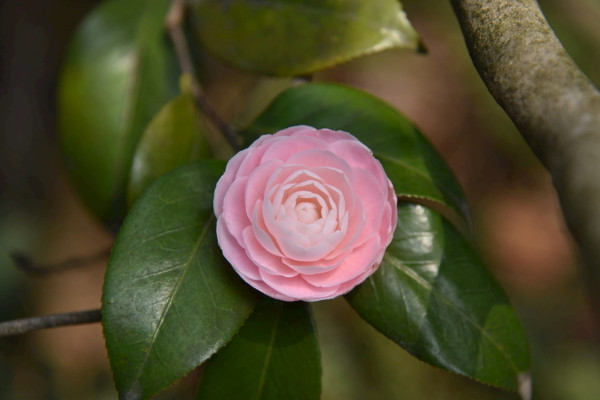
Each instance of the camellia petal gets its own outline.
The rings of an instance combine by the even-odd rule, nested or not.
[[[258,290],[276,299],[288,301],[316,301],[332,298],[346,293],[360,283],[376,270],[392,237],[397,221],[396,197],[381,165],[373,156],[370,150],[347,132],[301,126],[295,126],[270,135],[263,135],[248,148],[232,158],[215,190],[214,209],[218,219],[218,239],[224,255],[244,280]]]
[[[378,231],[382,220],[383,208],[381,199],[386,194],[381,188],[377,182],[375,177],[369,172],[365,170],[356,171],[355,189],[357,193],[361,193],[361,201],[365,214],[365,224],[357,241],[356,245],[361,245],[371,232]]]
[[[266,182],[281,165],[282,161],[278,160],[271,160],[258,166],[253,172],[249,174],[244,196],[245,208],[247,216],[250,217],[253,213],[256,202],[261,200],[264,198],[266,189]]]
[[[241,276],[246,282],[256,289],[265,294],[269,296],[278,300],[287,301],[297,301],[298,299],[283,294],[279,291],[272,288],[268,285],[261,279],[255,280],[250,279],[244,276]]]
[[[318,287],[308,284],[301,275],[295,277],[289,278],[284,277],[267,273],[268,272],[262,270],[260,271],[262,279],[267,285],[291,297],[301,300],[310,301],[327,299],[337,296],[338,287]]]
[[[298,129],[291,129],[291,136],[299,135],[317,137],[328,143],[332,143],[343,140],[352,140],[356,141],[356,138],[350,134],[346,132],[337,130],[325,129],[317,129],[307,126],[297,126]],[[284,132],[284,130],[280,132]]]
[[[223,213],[219,219],[224,220],[230,234],[237,239],[238,243],[242,246],[242,233],[245,227],[249,225],[250,221],[246,213],[244,208],[239,207],[240,202],[240,198],[243,199],[245,195],[247,177],[243,177],[233,182],[230,186],[223,200],[223,209],[228,211]]]
[[[340,170],[346,177],[346,179],[353,185],[353,173],[354,171],[348,162],[343,158],[329,151],[313,149],[314,150],[307,150],[300,152],[294,153],[287,162],[292,165],[301,165],[307,169],[312,168],[328,167],[334,169]]]
[[[386,175],[382,173],[382,169],[379,163],[373,163],[372,161],[373,157],[371,151],[363,144],[354,140],[342,140],[331,143],[332,150],[339,154],[347,154],[346,161],[351,164],[352,168],[356,170],[365,170],[371,173],[377,180],[380,184],[381,188],[384,189],[387,185],[387,179]]]
[[[294,270],[304,275],[319,274],[330,270],[340,265],[343,260],[344,260],[348,253],[342,253],[337,256],[331,259],[323,259],[315,261],[309,262],[304,262],[297,260],[286,258],[282,258],[283,263],[284,263]]]
[[[248,226],[244,231],[243,235],[246,248],[246,253],[252,262],[259,268],[267,271],[272,274],[277,274],[286,277],[292,277],[298,275],[298,272],[283,263],[282,258],[271,253],[266,250],[255,237],[252,227]]]
[[[269,144],[275,143],[280,140],[279,138],[263,137],[264,146],[258,146],[254,149],[250,149],[242,150],[245,156],[243,160],[240,164],[238,169],[235,176],[241,177],[250,175],[258,166],[262,164],[262,155],[267,151]],[[261,137],[256,141],[261,143]]]
[[[376,259],[379,258],[380,246],[379,236],[374,234],[367,242],[353,250],[344,260],[339,267],[320,274],[305,275],[304,278],[307,282],[315,286],[324,287],[329,287],[343,284],[345,282],[351,280],[360,275],[366,270],[365,266],[372,266],[376,263]]]
[[[244,160],[247,153],[247,149],[238,153],[233,157],[229,161],[227,165],[228,170],[230,170],[230,173],[222,176],[221,179],[221,184],[217,187],[215,189],[213,201],[213,205],[215,214],[218,218],[222,214],[223,210],[223,204],[225,196],[234,180],[235,180],[240,166]]]
[[[264,209],[262,201],[257,201],[254,211],[252,219],[252,226],[256,238],[266,250],[272,254],[282,257],[283,255],[273,239],[268,233],[264,220],[262,212]],[[267,211],[269,208],[267,206]]]
[[[263,161],[277,159],[284,161],[289,160],[293,155],[306,150],[318,150],[316,149],[327,150],[328,144],[319,138],[303,136],[296,136],[294,137],[290,137],[274,142],[264,153],[261,158]]]
[[[241,275],[258,281],[260,278],[257,265],[249,259],[244,249],[239,244],[235,238],[228,231],[223,220],[219,219],[217,222],[217,236],[219,244],[227,260],[233,265],[235,270]]]

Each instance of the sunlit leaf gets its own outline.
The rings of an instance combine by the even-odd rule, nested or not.
[[[132,159],[138,140],[149,121],[168,100],[177,94],[177,70],[164,29],[164,18],[170,2],[166,0],[147,1],[143,0],[110,0],[103,3],[89,14],[74,35],[60,77],[58,102],[61,143],[72,179],[82,199],[91,211],[105,221],[119,222],[125,211],[125,192]]]
[[[301,302],[289,303],[266,299],[259,303],[240,331],[225,348],[210,359],[204,372],[198,396],[201,400],[244,400],[248,399],[265,400],[316,400],[320,398],[321,373],[319,348],[308,303]]]
[[[117,237],[106,275],[102,301],[103,326],[112,369],[120,396],[129,399],[146,399],[171,384],[207,359],[232,338],[250,313],[257,299],[256,293],[238,277],[223,257],[217,244],[215,221],[212,206],[212,197],[215,184],[224,169],[224,162],[205,160],[181,167],[158,179],[133,206]]]
[[[393,240],[377,272],[346,296],[350,303],[366,321],[421,360],[428,363],[491,385],[514,390],[518,388],[520,374],[529,369],[529,349],[522,325],[502,290],[487,271],[467,242],[438,214],[419,205],[404,203],[399,206],[399,221]]]
[[[418,36],[410,24],[398,0],[268,0],[192,0],[193,20],[195,29],[205,47],[219,58],[241,69],[272,75],[296,75],[305,74],[343,62],[356,57],[391,48],[403,48],[416,49],[419,44]]]
[[[211,156],[211,151],[206,138],[207,127],[195,108],[193,97],[188,93],[184,93],[166,104],[153,119],[145,130],[136,149],[130,174],[127,195],[127,200],[129,207],[156,178],[176,167],[201,158],[207,158]]]

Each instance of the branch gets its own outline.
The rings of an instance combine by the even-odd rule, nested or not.
[[[536,154],[550,172],[568,226],[579,246],[584,263],[589,266],[590,282],[595,293],[600,293],[600,93],[572,61],[550,28],[535,0],[451,0],[459,21],[474,64],[486,85],[496,100],[505,110]]]
[[[200,85],[197,80],[195,71],[191,55],[185,33],[182,27],[186,7],[185,0],[172,0],[171,7],[166,18],[165,24],[175,48],[176,55],[179,61],[182,72],[190,76],[191,80],[191,90],[196,106],[214,125],[221,133],[236,152],[241,149],[235,133],[227,122],[223,120],[210,103],[204,94]]]
[[[99,261],[106,260],[110,255],[111,248],[86,256],[71,258],[56,264],[46,265],[38,265],[33,262],[30,257],[25,254],[18,252],[13,252],[9,255],[17,268],[29,274],[42,275],[83,267]]]
[[[21,319],[3,322],[0,323],[0,337],[21,334],[37,330],[56,327],[74,325],[93,323],[101,321],[101,313],[100,309],[93,310],[73,312]]]

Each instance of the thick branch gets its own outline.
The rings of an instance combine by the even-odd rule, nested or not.
[[[451,0],[452,4],[460,22],[472,59],[484,82],[496,100],[505,110],[536,154],[548,169],[561,202],[562,209],[569,228],[578,244],[585,262],[590,268],[596,292],[600,292],[600,93],[572,61],[548,25],[535,0]]]
[[[56,327],[74,325],[85,324],[99,322],[101,319],[101,312],[98,308],[93,310],[73,312],[21,319],[3,322],[0,323],[0,337],[21,334],[37,330]]]

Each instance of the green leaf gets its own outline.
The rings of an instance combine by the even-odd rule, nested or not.
[[[206,138],[206,125],[196,111],[192,94],[184,93],[166,104],[153,119],[145,130],[136,149],[129,178],[129,183],[127,193],[127,202],[130,207],[143,192],[155,179],[174,168],[192,161],[211,156],[211,151]]]
[[[202,160],[179,168],[158,179],[134,205],[116,239],[106,274],[102,300],[103,327],[109,356],[117,388],[122,398],[133,399],[148,398],[172,383],[206,360],[233,337],[253,308],[257,299],[256,292],[240,279],[223,257],[217,243],[215,220],[212,207],[212,198],[215,184],[224,169],[224,163],[216,160]]]
[[[418,36],[408,21],[398,0],[248,0],[194,0],[192,11],[194,27],[205,47],[216,56],[238,68],[265,74],[285,76],[307,74],[364,55],[391,48],[403,48],[416,49],[419,45]]]
[[[257,307],[240,331],[227,346],[210,359],[204,372],[197,399],[224,400],[245,400],[249,399],[264,400],[308,400],[320,398],[321,382],[320,352],[310,310],[307,304],[303,302],[287,303],[265,298]]]
[[[376,158],[380,160],[397,193],[401,199],[421,203],[440,212],[457,226],[465,225],[464,220],[468,220],[468,209],[462,190],[450,170],[429,142],[409,120],[395,109],[382,101],[360,90],[346,86],[331,84],[315,83],[294,87],[283,92],[246,131],[246,140],[248,144],[260,135],[274,132],[293,125],[309,125],[318,128],[326,128],[346,131],[352,134],[372,150]]]
[[[529,368],[529,354],[526,336],[515,312],[501,289],[482,264],[467,242],[438,214],[419,205],[405,203],[400,205],[398,224],[393,240],[377,272],[345,297],[364,319],[388,337],[425,362],[494,386],[514,390],[518,389],[519,376]]]
[[[72,180],[84,202],[91,211],[105,221],[119,223],[125,211],[125,192],[133,155],[140,136],[151,119],[166,102],[177,94],[176,65],[164,32],[164,20],[169,4],[168,0],[147,1],[143,0],[110,0],[103,3],[87,17],[77,31],[70,46],[60,77],[58,99],[60,140]]]

